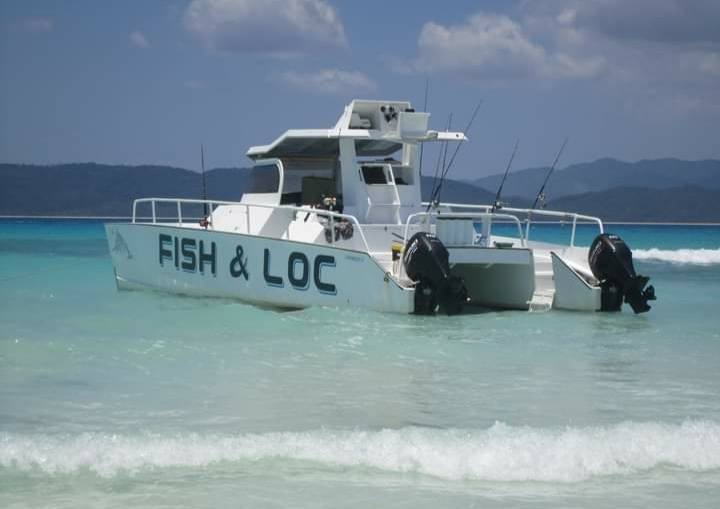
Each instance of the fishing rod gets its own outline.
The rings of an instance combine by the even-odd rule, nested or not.
[[[443,151],[446,157],[447,151],[448,141],[444,141],[439,151],[434,173],[430,196],[426,212],[429,211],[431,205],[433,201],[437,184],[438,177],[440,173],[441,164],[441,160],[443,160]],[[450,129],[452,121],[453,114],[450,112],[447,122],[446,127],[446,131]],[[443,162],[443,168],[444,166],[444,160]]]
[[[429,78],[426,78],[425,85],[424,99],[424,103],[423,112],[427,112],[428,100],[429,82]],[[421,143],[420,145],[419,166],[419,170],[420,176],[422,179],[422,167],[424,147],[424,143]]]
[[[534,210],[538,204],[538,200],[542,202],[542,206],[544,209],[545,202],[545,198],[544,191],[550,177],[553,172],[566,145],[569,139],[566,137],[561,146],[552,164],[552,165],[547,173],[530,210]]]
[[[499,199],[501,195],[503,187],[515,156],[519,145],[519,137],[516,141],[513,151],[509,160],[503,177],[499,186],[491,209],[491,213],[494,212],[498,208],[500,208],[500,204]]]
[[[449,162],[446,167],[444,167],[437,190],[435,192],[430,202],[431,203],[437,199],[439,202],[439,198],[446,177],[449,172],[462,145],[462,142],[459,142],[455,149]],[[467,125],[462,134],[468,133],[470,129],[483,102],[481,99],[476,106]]]
[[[204,156],[204,148],[201,142],[201,171],[202,189],[203,209],[204,213],[204,217],[207,218],[208,214],[207,198],[206,185],[205,173]]]
[[[441,181],[445,172],[443,168],[446,168],[447,155],[449,144],[447,140],[444,145],[442,163],[443,172],[441,174]],[[449,118],[447,126],[446,131],[450,131],[452,124],[452,113]]]

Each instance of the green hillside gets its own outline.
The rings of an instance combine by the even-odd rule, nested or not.
[[[647,161],[632,164],[611,160],[602,160],[584,165],[575,165],[554,175],[549,188],[547,208],[585,213],[614,221],[707,222],[720,222],[720,161],[693,162],[669,160]],[[0,215],[29,216],[127,216],[131,214],[133,200],[142,197],[168,197],[201,198],[202,183],[200,174],[185,169],[162,166],[125,166],[78,163],[51,166],[0,164]],[[235,201],[240,199],[246,182],[247,170],[239,167],[208,170],[206,177],[208,199]],[[490,186],[486,189],[466,182],[447,180],[443,186],[442,201],[446,203],[491,203],[494,197],[493,177],[478,180]],[[502,202],[515,207],[528,207],[538,186],[531,180],[545,174],[539,170],[525,170],[511,175],[514,180],[523,175],[529,180],[521,187],[534,189],[532,193],[522,192],[516,179],[514,186],[507,182]],[[423,198],[428,199],[432,183],[431,176],[422,179]],[[570,192],[574,189],[598,188],[592,191]],[[617,184],[625,179],[634,185]],[[568,194],[558,193],[557,188],[564,188]],[[604,179],[593,178],[599,172]]]

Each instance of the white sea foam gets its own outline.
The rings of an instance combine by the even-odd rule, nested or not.
[[[553,429],[513,427],[498,423],[485,430],[442,430],[419,428],[373,431],[318,431],[231,435],[205,435],[193,434],[165,436],[150,434],[127,436],[89,433],[71,436],[0,434],[0,466],[13,469],[41,471],[48,474],[67,474],[89,471],[104,477],[170,467],[204,467],[223,462],[247,468],[248,463],[271,461],[274,470],[285,460],[297,460],[317,463],[333,467],[370,467],[386,471],[418,473],[441,478],[504,481],[545,481],[578,482],[594,476],[626,475],[664,465],[694,471],[705,471],[720,468],[720,424],[710,421],[688,421],[678,425],[659,423],[623,423],[615,426]]]
[[[646,249],[634,249],[632,252],[633,258],[646,261],[667,262],[678,264],[711,265],[720,264],[720,249],[688,249],[666,250],[656,248]]]

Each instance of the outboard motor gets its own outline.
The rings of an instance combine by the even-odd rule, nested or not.
[[[625,242],[618,236],[614,234],[600,234],[594,240],[589,251],[588,260],[590,268],[594,276],[600,281],[601,291],[601,311],[618,311],[624,301],[630,305],[635,313],[646,312],[652,308],[646,302],[656,299],[653,285],[645,288],[649,280],[648,277],[637,275],[632,262],[632,252]]]
[[[411,280],[416,282],[415,297],[415,314],[433,314],[438,306],[443,311],[449,315],[460,313],[468,299],[466,288],[462,279],[456,276],[450,275],[449,260],[449,253],[443,244],[434,234],[419,232],[409,239],[404,251],[403,262],[406,273]]]

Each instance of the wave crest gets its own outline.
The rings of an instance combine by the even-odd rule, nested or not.
[[[646,249],[633,249],[633,258],[646,261],[665,262],[676,264],[711,265],[720,264],[720,249],[688,249],[666,250],[656,248]]]
[[[412,472],[451,480],[536,481],[578,482],[594,476],[625,475],[666,465],[698,472],[720,468],[720,424],[709,421],[689,421],[678,425],[659,423],[624,423],[610,427],[549,429],[511,426],[498,423],[485,430],[440,430],[419,428],[373,431],[319,431],[232,435],[206,435],[192,434],[165,436],[154,434],[127,436],[96,433],[56,436],[0,433],[0,465],[5,468],[41,471],[48,474],[69,474],[88,470],[104,477],[111,477],[121,472],[134,473],[141,470],[175,467],[205,467],[222,462],[237,463],[268,461],[300,460],[338,467],[369,467],[392,472]]]

